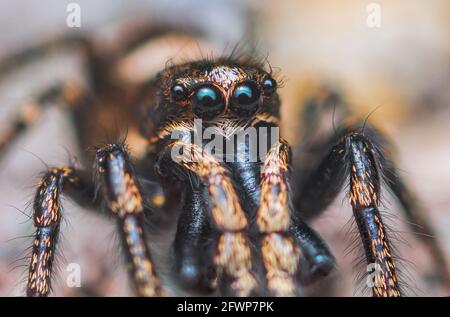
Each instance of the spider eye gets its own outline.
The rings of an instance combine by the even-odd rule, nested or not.
[[[194,93],[192,97],[193,110],[195,114],[204,119],[211,119],[219,114],[224,110],[224,106],[223,97],[221,93],[218,89],[213,86],[209,85],[205,85],[197,88]]]
[[[263,82],[263,87],[264,93],[265,95],[269,95],[273,94],[276,89],[277,85],[276,81],[274,79],[270,78],[265,78]]]
[[[186,98],[187,94],[185,88],[182,86],[177,84],[172,87],[172,95],[174,99],[174,100],[179,101],[185,98]]]
[[[260,96],[260,92],[256,84],[249,81],[238,85],[234,90],[232,96],[231,105],[231,109],[235,112],[239,114],[248,115],[256,111],[258,107],[258,104]]]

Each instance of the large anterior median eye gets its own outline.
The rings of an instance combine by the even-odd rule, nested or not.
[[[194,113],[201,118],[206,119],[211,119],[221,113],[224,109],[224,99],[220,91],[215,87],[211,85],[204,85],[196,88],[192,97],[192,101],[193,109]]]
[[[260,92],[256,83],[248,81],[240,84],[237,86],[235,88],[232,95],[231,106],[232,111],[238,114],[243,115],[248,115],[253,113],[257,110],[260,97]]]

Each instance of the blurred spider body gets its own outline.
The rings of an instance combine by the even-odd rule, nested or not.
[[[62,219],[60,198],[63,194],[92,209],[106,208],[115,219],[122,242],[131,281],[138,296],[154,296],[171,295],[161,280],[146,238],[149,229],[144,220],[149,214],[173,223],[179,218],[173,245],[173,280],[184,289],[196,293],[213,293],[242,296],[261,295],[292,296],[302,294],[302,287],[329,274],[336,267],[334,258],[323,239],[305,222],[320,215],[339,193],[348,178],[348,197],[359,230],[367,265],[373,265],[375,272],[372,294],[377,297],[402,296],[402,291],[390,239],[379,210],[381,186],[387,186],[397,196],[410,220],[420,224],[425,234],[432,235],[432,230],[413,196],[398,176],[386,150],[385,140],[366,123],[344,124],[330,135],[319,139],[309,139],[308,147],[313,158],[306,162],[292,154],[289,143],[274,133],[280,124],[280,100],[277,93],[277,81],[261,62],[235,57],[208,59],[168,66],[152,78],[127,82],[116,75],[117,68],[138,44],[166,36],[172,32],[151,30],[125,43],[114,53],[100,54],[92,41],[83,38],[52,42],[54,46],[81,45],[87,59],[87,84],[79,83],[60,84],[46,91],[24,107],[11,128],[0,137],[0,150],[3,154],[10,144],[34,122],[46,105],[51,102],[65,106],[74,118],[82,146],[88,147],[99,142],[97,130],[113,130],[118,128],[112,113],[132,132],[139,130],[146,146],[135,165],[131,162],[126,145],[121,142],[96,147],[93,172],[74,166],[53,168],[44,175],[37,188],[33,208],[33,220],[36,232],[28,273],[27,296],[47,296],[51,288],[52,267]],[[202,139],[200,143],[192,143],[195,119],[202,119],[201,131],[211,128],[225,141],[232,139],[234,143],[233,151],[221,149],[213,153],[205,147],[211,139]],[[10,70],[8,66],[25,62],[46,51],[47,45],[16,56],[0,65],[3,74]],[[315,118],[305,115],[306,136],[310,136],[326,102],[319,99],[310,103],[319,113]],[[445,268],[445,261],[440,248],[433,238],[425,238],[439,267]],[[255,139],[235,137],[245,128],[254,128],[260,132]],[[267,148],[253,160],[251,142],[255,140],[258,149]],[[184,150],[180,159],[173,159],[174,148]],[[448,278],[442,268],[442,279]]]

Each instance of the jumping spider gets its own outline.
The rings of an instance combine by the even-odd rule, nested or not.
[[[376,130],[363,122],[340,126],[327,138],[310,142],[312,157],[304,166],[301,158],[294,155],[296,168],[291,174],[293,164],[290,145],[280,137],[255,161],[249,160],[249,139],[237,141],[235,151],[223,154],[236,159],[222,161],[199,145],[187,141],[193,132],[194,119],[202,119],[205,127],[217,128],[228,140],[238,128],[278,128],[280,121],[280,100],[277,93],[277,81],[263,64],[244,58],[205,59],[165,67],[154,79],[128,84],[115,78],[115,67],[135,49],[136,44],[174,34],[162,30],[152,31],[137,39],[130,39],[115,52],[99,53],[93,42],[82,37],[66,38],[18,54],[0,65],[1,74],[46,52],[48,47],[80,46],[85,54],[88,85],[72,83],[60,84],[37,96],[35,101],[23,107],[15,122],[0,138],[0,149],[3,153],[16,138],[35,122],[46,105],[52,102],[63,106],[71,113],[79,132],[81,145],[93,144],[92,129],[112,125],[111,116],[101,122],[101,114],[112,110],[111,104],[118,105],[122,120],[133,129],[138,126],[149,147],[134,167],[124,143],[107,144],[96,149],[93,173],[74,166],[56,167],[46,172],[37,186],[33,207],[33,220],[36,230],[29,266],[27,296],[47,296],[51,289],[52,270],[62,217],[60,197],[63,193],[82,205],[95,209],[105,207],[116,220],[132,283],[137,296],[160,296],[168,294],[160,280],[145,238],[148,228],[143,220],[146,215],[176,209],[180,210],[173,248],[173,278],[184,289],[199,292],[243,296],[258,295],[294,296],[299,294],[300,285],[310,283],[330,273],[335,268],[335,260],[322,238],[307,225],[306,221],[319,216],[340,192],[348,178],[348,196],[359,231],[367,263],[375,265],[379,269],[372,289],[373,297],[401,296],[402,292],[391,244],[379,210],[381,186],[387,186],[398,199],[410,222],[420,225],[423,239],[440,267],[445,268],[445,260],[426,218],[413,196],[398,175],[386,149],[385,141]],[[333,93],[312,100],[307,109],[319,111],[319,115],[306,117],[304,125],[311,128],[320,117],[321,105],[327,104]],[[188,160],[174,160],[171,154],[175,145],[183,145]],[[140,175],[157,183],[149,188]],[[183,137],[175,140],[171,136],[174,131],[180,131]],[[442,278],[448,277],[443,269]]]

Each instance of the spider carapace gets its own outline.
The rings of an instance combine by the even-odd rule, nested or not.
[[[424,231],[423,238],[441,267],[445,267],[441,249],[430,236],[433,232],[419,206],[398,175],[386,149],[386,142],[375,129],[363,122],[340,126],[328,137],[308,142],[309,153],[308,164],[303,164],[301,155],[291,154],[290,145],[279,135],[280,105],[277,80],[263,64],[240,58],[219,58],[185,63],[167,67],[141,88],[139,97],[141,131],[149,145],[148,154],[134,167],[124,143],[108,144],[97,149],[92,173],[73,166],[51,168],[40,180],[34,199],[33,220],[36,230],[27,282],[27,296],[47,296],[51,288],[52,269],[62,216],[60,196],[64,193],[83,205],[95,209],[106,208],[116,220],[131,280],[137,296],[171,295],[163,280],[151,254],[152,246],[146,237],[150,228],[144,220],[148,213],[163,212],[171,206],[180,206],[171,259],[171,279],[184,289],[196,292],[243,296],[260,295],[293,296],[302,294],[302,287],[327,275],[335,268],[335,259],[324,241],[306,222],[320,215],[347,185],[347,194],[359,232],[367,264],[373,273],[372,295],[382,297],[402,295],[395,257],[380,210],[381,187],[388,187],[398,199],[411,223],[418,223]],[[85,112],[87,99],[62,88],[43,95],[41,99],[60,97],[59,101],[76,104],[68,108],[75,113]],[[24,113],[0,143],[2,151],[33,121]],[[312,100],[308,106],[318,110],[333,94]],[[320,116],[306,117],[303,123],[306,128],[316,126],[313,121],[320,120]],[[163,192],[147,189],[149,183],[163,187]],[[30,109],[36,111],[45,100],[38,100]],[[105,90],[106,84],[93,87]]]

